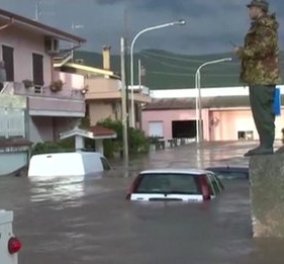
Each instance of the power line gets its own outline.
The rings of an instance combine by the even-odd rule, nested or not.
[[[153,61],[155,61],[161,64],[161,65],[165,65],[165,66],[173,68],[186,70],[188,71],[192,71],[196,70],[196,67],[184,67],[176,65],[170,63],[164,62],[158,59],[152,57],[148,55],[142,54],[141,56],[149,59]]]
[[[160,60],[161,59],[154,58],[148,55],[142,54],[142,56],[153,61],[157,62],[162,65],[172,68],[180,69],[185,70],[189,72],[195,72],[197,68],[196,66],[187,67],[179,66],[175,64],[165,62]],[[211,68],[207,69],[206,68],[206,72],[210,71],[213,69]]]
[[[162,75],[177,76],[192,77],[196,76],[193,74],[187,73],[189,74],[183,73],[168,72],[154,71],[147,71],[147,73],[158,75]],[[237,77],[240,75],[238,74],[222,74],[206,73],[208,74],[204,75],[206,79],[206,76],[211,77],[217,78],[222,77],[230,78],[231,77]]]
[[[206,62],[209,59],[200,60],[202,59],[188,59],[180,58],[176,57],[181,55],[165,55],[159,54],[149,51],[142,51],[140,54],[140,55],[145,56],[152,56],[162,58],[179,61],[181,62],[185,62],[202,63]],[[236,61],[231,61],[230,63],[226,63],[226,65],[235,66],[237,66],[241,63]],[[284,64],[284,59],[282,59],[281,56],[279,62],[281,65]],[[203,56],[205,56],[204,54]]]
[[[157,57],[173,60],[185,62],[191,62],[202,63],[206,62],[207,59],[202,59],[204,60],[198,59],[188,59],[180,58],[176,57],[181,55],[174,56],[176,55],[165,55],[159,54],[149,51],[143,51],[139,54],[143,55],[144,54]],[[235,64],[239,64],[239,62],[230,62],[229,65]]]

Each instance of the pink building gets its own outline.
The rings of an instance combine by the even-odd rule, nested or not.
[[[253,120],[249,105],[248,96],[238,95],[240,96],[215,96],[202,98],[202,119],[204,140],[209,141],[254,140],[258,140],[258,135]],[[189,98],[185,99],[179,98],[170,98],[158,99],[156,98],[144,108],[142,115],[142,125],[143,129],[148,136],[159,137],[167,141],[176,138],[181,138],[196,139],[196,125],[197,115],[195,105],[195,98]],[[281,139],[282,135],[281,131],[284,126],[284,120],[280,117],[276,117],[276,138]]]
[[[80,118],[84,117],[85,113],[84,95],[80,92],[84,87],[84,77],[78,75],[55,72],[53,68],[53,61],[56,56],[59,56],[59,49],[63,43],[68,44],[68,47],[79,47],[85,40],[81,38],[26,18],[0,9],[0,60],[4,62],[6,73],[6,81],[1,92],[2,94],[19,95],[27,98],[27,138],[33,142],[46,141],[51,141],[57,139],[60,132],[74,127]],[[65,52],[62,56],[69,57],[72,53],[71,49]]]

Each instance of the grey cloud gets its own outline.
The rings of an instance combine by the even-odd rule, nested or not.
[[[85,48],[89,50],[100,51],[103,45],[111,45],[115,53],[119,53],[119,44],[121,36],[127,36],[130,41],[138,31],[144,28],[183,18],[188,21],[187,25],[182,27],[173,27],[146,33],[140,37],[135,48],[136,51],[147,48],[158,48],[185,53],[211,53],[230,50],[232,48],[228,44],[229,40],[239,43],[243,42],[243,37],[246,31],[249,26],[249,22],[246,9],[246,4],[251,0],[136,0],[41,0],[42,4],[42,10],[41,21],[61,29],[68,31],[86,38],[88,41]],[[1,7],[29,17],[34,19],[35,0],[0,0]],[[271,0],[271,9],[277,11],[279,21],[281,25],[280,30],[281,42],[284,46],[283,35],[284,15],[284,6],[281,0]],[[71,27],[72,23],[84,25],[84,28],[79,29],[72,32]]]
[[[94,0],[97,4],[102,5],[109,5],[118,4],[120,2],[126,2],[129,0]]]

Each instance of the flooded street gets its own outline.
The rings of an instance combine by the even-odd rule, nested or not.
[[[249,264],[284,263],[284,241],[278,240],[252,240],[249,194],[249,182],[245,180],[225,181],[226,191],[216,199],[208,203],[194,204],[157,202],[149,204],[133,203],[125,200],[126,193],[133,176],[140,170],[145,168],[188,167],[203,167],[215,165],[247,165],[248,160],[241,156],[252,145],[231,143],[217,144],[204,145],[197,158],[195,145],[189,145],[173,149],[154,152],[147,157],[138,157],[132,160],[128,179],[119,161],[113,162],[114,171],[101,177],[86,177],[58,178],[39,180],[32,180],[27,178],[5,177],[0,178],[0,208],[11,209],[15,212],[14,231],[22,240],[24,247],[19,257],[19,264],[137,264],[191,264],[221,264],[242,263]]]

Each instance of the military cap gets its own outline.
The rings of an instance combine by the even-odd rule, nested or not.
[[[258,7],[262,9],[263,11],[268,12],[269,8],[269,3],[267,1],[263,0],[252,0],[250,4],[247,5],[248,8],[253,7]]]

